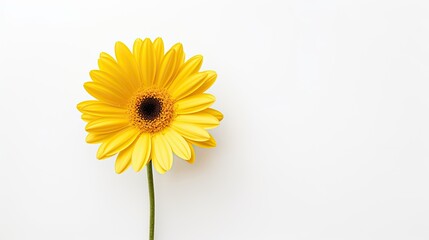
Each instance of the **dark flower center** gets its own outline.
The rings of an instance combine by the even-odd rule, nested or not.
[[[160,114],[162,109],[162,105],[159,99],[153,97],[149,97],[142,100],[138,108],[138,112],[141,117],[146,120],[153,120],[157,118]]]

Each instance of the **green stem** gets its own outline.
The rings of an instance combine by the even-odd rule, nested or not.
[[[150,207],[150,223],[149,228],[150,226],[149,236],[149,240],[154,240],[154,235],[155,215],[155,208],[154,189],[153,179],[152,166],[152,161],[150,161],[147,165],[147,169],[148,187],[149,191]]]

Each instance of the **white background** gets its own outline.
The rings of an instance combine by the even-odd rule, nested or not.
[[[114,160],[98,161],[95,157],[97,146],[85,144],[84,123],[75,107],[77,103],[90,98],[81,85],[89,79],[88,71],[97,67],[98,54],[102,51],[112,53],[115,41],[120,40],[130,46],[136,37],[163,37],[168,47],[178,41],[183,43],[188,57],[202,53],[206,59],[202,69],[215,69],[220,77],[210,92],[217,96],[216,107],[226,115],[220,127],[212,131],[218,142],[217,149],[197,149],[197,162],[192,166],[176,158],[172,171],[164,175],[155,174],[157,210],[156,240],[192,240],[291,239],[429,239],[429,1],[248,1],[127,1],[16,1],[0,0],[0,239],[88,240],[147,239],[148,223],[148,196],[145,170],[136,174],[132,170],[120,175],[114,174]]]

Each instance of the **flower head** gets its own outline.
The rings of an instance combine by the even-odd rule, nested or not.
[[[199,71],[202,64],[202,56],[196,55],[185,61],[185,55],[182,46],[179,42],[164,54],[164,44],[160,37],[154,41],[137,39],[134,43],[132,51],[120,41],[115,44],[115,53],[116,59],[106,53],[101,53],[98,62],[99,69],[90,71],[91,81],[84,84],[85,90],[97,100],[82,101],[77,106],[87,124],[85,128],[88,134],[85,140],[89,143],[101,143],[97,155],[97,159],[104,159],[117,154],[115,166],[116,173],[122,173],[131,165],[135,171],[139,171],[151,160],[155,168],[160,173],[164,173],[171,169],[173,161],[173,153],[190,163],[194,163],[195,157],[193,145],[206,148],[215,147],[216,143],[207,130],[218,126],[223,117],[222,113],[209,107],[215,102],[215,96],[204,92],[215,82],[217,76],[215,71]]]

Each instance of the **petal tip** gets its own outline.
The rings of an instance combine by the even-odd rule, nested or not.
[[[83,103],[79,103],[76,105],[77,111],[78,109],[81,113],[83,108],[82,104]]]

